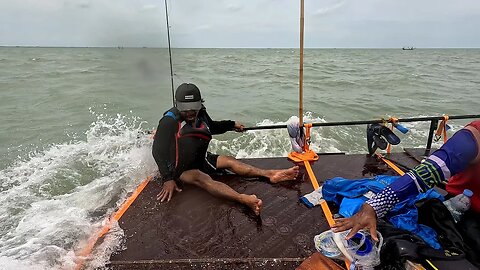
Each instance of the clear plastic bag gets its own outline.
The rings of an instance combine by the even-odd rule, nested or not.
[[[373,267],[380,264],[380,250],[383,243],[383,236],[377,231],[377,236],[380,242],[375,242],[368,231],[364,230],[357,232],[351,239],[347,240],[345,238],[351,230],[338,233],[334,233],[330,229],[314,237],[314,241],[316,249],[327,257],[335,259],[348,259],[352,264],[353,269],[373,269]]]

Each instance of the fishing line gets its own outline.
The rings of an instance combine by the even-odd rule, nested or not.
[[[167,0],[164,0],[165,6],[166,25],[167,29],[167,34],[168,46],[169,56],[170,70],[171,84],[172,98],[172,102],[173,106],[175,105],[174,90],[174,79],[172,59],[171,49],[170,34],[170,27],[169,22],[168,9]]]

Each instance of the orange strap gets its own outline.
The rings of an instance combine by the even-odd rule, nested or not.
[[[324,214],[327,219],[327,221],[330,227],[332,227],[334,224],[333,216],[326,201],[324,200],[322,200],[320,204],[324,213]]]
[[[315,161],[318,160],[318,156],[314,151],[310,150],[308,150],[308,152],[299,153],[292,151],[294,152],[289,153],[288,158],[295,162],[311,161]]]
[[[307,152],[308,152],[309,149],[310,151],[309,146],[311,141],[310,140],[310,130],[312,126],[312,124],[310,123],[306,123],[308,124],[304,124],[304,125],[306,129],[306,133],[304,145],[304,151]]]
[[[77,255],[79,258],[76,265],[75,270],[79,270],[83,268],[85,261],[92,251],[99,238],[105,235],[110,229],[113,224],[118,221],[143,190],[146,186],[152,179],[154,177],[149,176],[138,186],[131,196],[126,199],[126,200],[116,212],[112,216],[98,233],[94,235],[88,240],[87,244]]]
[[[312,184],[312,185],[315,191],[316,190],[319,188],[319,185],[315,175],[310,165],[309,161],[305,160],[304,163],[306,169]]]
[[[391,168],[401,176],[403,176],[405,173],[397,166],[392,162],[389,160],[385,158],[380,154],[376,153],[376,156],[379,158]]]
[[[302,153],[298,153],[294,151],[288,154],[288,158],[296,162],[303,162],[310,179],[312,185],[315,191],[319,188],[319,185],[316,177],[310,165],[310,161],[314,161],[318,160],[318,155],[313,151],[309,149],[310,139],[310,129],[313,125],[310,123],[304,125],[306,129],[304,145],[303,150],[305,151]],[[321,207],[324,214],[330,227],[335,223],[331,212],[327,203],[323,198],[320,202]],[[347,269],[350,269],[350,262],[346,259],[345,262]]]
[[[334,225],[333,215],[332,214],[327,203],[324,199],[321,199],[320,204],[323,212],[325,216],[330,227]],[[312,184],[312,185],[315,191],[319,188],[319,185],[315,175],[312,169],[308,160],[304,160],[304,164]],[[350,269],[350,263],[348,260],[344,260],[347,269]]]
[[[448,139],[447,136],[446,128],[446,124],[449,118],[449,116],[444,114],[443,119],[440,123],[436,132],[435,135],[434,141],[436,142],[439,141],[442,136],[442,131],[443,133],[444,142],[445,144]]]
[[[310,130],[312,126],[311,122],[308,124],[304,124],[306,130],[303,149],[303,153],[298,153],[294,151],[290,153],[289,152],[288,158],[295,162],[312,161],[318,160],[318,155],[313,151],[309,149],[310,139]]]

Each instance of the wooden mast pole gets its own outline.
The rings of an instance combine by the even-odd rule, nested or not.
[[[301,127],[303,124],[303,65],[304,43],[304,0],[300,0],[300,56],[299,77],[299,123]]]

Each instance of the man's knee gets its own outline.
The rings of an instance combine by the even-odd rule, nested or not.
[[[196,170],[190,170],[186,171],[181,174],[180,179],[181,180],[186,183],[195,185],[200,186],[206,185],[207,184],[212,180],[210,176],[204,173],[199,170],[195,169]]]
[[[231,156],[224,156],[222,155],[218,157],[217,162],[217,169],[227,169],[232,168],[235,164],[239,162],[238,160]]]

